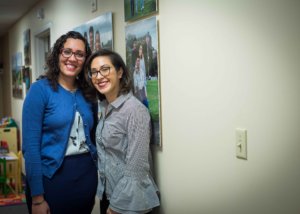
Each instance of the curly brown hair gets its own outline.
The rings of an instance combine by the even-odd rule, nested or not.
[[[47,58],[46,63],[46,70],[45,74],[39,77],[38,79],[44,78],[48,79],[52,88],[56,91],[58,86],[58,77],[60,72],[59,63],[59,55],[61,50],[66,42],[69,38],[82,40],[84,43],[85,47],[86,59],[91,55],[91,50],[89,45],[87,41],[79,32],[74,31],[70,31],[65,34],[64,34],[57,39],[54,45],[51,49],[50,53]],[[77,84],[78,88],[82,90],[84,95],[86,99],[90,100],[94,100],[92,95],[91,97],[90,93],[91,95],[91,88],[88,82],[84,76],[84,66],[82,70],[79,74],[76,79]]]

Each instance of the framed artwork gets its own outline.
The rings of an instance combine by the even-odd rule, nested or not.
[[[27,66],[31,65],[31,44],[30,33],[30,29],[26,29],[28,30],[24,31],[23,35],[24,49],[24,57],[25,65]]]
[[[158,39],[157,20],[155,16],[150,18],[142,20],[126,26],[125,30],[126,38],[126,60],[127,66],[133,76],[134,86],[134,94],[150,111],[152,121],[153,137],[152,143],[161,146],[161,131],[160,90],[160,79],[158,61],[159,61],[158,56],[159,50]]]
[[[86,38],[89,43],[92,52],[97,51],[95,50],[106,49],[113,50],[113,34],[112,17],[112,13],[108,12],[77,27],[72,30],[74,30],[79,32]]]
[[[0,63],[0,75],[2,75],[4,71],[3,63],[1,61]]]
[[[147,16],[155,13],[158,11],[157,6],[158,5],[157,2],[159,0],[124,0],[124,7],[125,21],[128,21],[133,20]]]
[[[13,97],[21,99],[23,98],[23,92],[22,88],[23,84],[22,75],[22,53],[20,52],[18,52],[12,56],[12,83]]]
[[[30,67],[22,66],[22,71],[23,83],[25,84],[25,88],[26,92],[27,93],[30,87],[31,83],[31,71]]]

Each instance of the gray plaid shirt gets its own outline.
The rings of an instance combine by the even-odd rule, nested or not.
[[[151,174],[150,164],[150,151],[149,147],[151,130],[150,116],[147,108],[130,93],[125,95],[121,95],[109,105],[106,100],[99,103],[101,113],[99,113],[100,119],[97,128],[96,137],[98,156],[99,179],[97,193],[101,200],[104,190],[110,202],[110,206],[113,210],[124,214],[135,213],[144,213],[148,212],[154,207],[159,206],[160,202],[157,193],[158,190]]]

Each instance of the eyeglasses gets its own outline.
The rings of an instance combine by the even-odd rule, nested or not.
[[[84,60],[86,55],[83,51],[79,51],[73,52],[71,49],[67,48],[62,48],[60,52],[61,53],[63,57],[68,58],[72,56],[74,53],[75,58],[78,60]]]
[[[109,66],[102,66],[99,70],[93,69],[88,71],[88,74],[89,78],[95,78],[97,77],[99,73],[104,77],[108,76],[110,72],[111,67]]]

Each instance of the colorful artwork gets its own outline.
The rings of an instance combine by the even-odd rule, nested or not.
[[[26,93],[27,93],[30,87],[31,83],[31,71],[30,67],[27,67],[23,66],[22,68],[22,72],[23,82],[25,83],[25,87]]]
[[[31,65],[31,44],[30,33],[30,29],[27,29],[23,34],[24,50],[24,56],[25,64],[26,66]]]
[[[19,52],[12,56],[12,83],[13,97],[22,99],[23,97],[22,91],[23,93],[22,87],[23,83],[22,74],[22,54],[23,53]]]
[[[95,50],[106,49],[113,50],[113,37],[112,18],[112,14],[113,13],[109,12],[104,14],[77,27],[73,29],[79,32],[86,38],[89,43],[92,52],[97,51]]]
[[[124,7],[125,21],[128,21],[133,20],[147,16],[153,14],[157,12],[157,0],[124,0]]]
[[[126,63],[132,74],[134,82],[134,94],[145,106],[149,108],[153,124],[153,143],[161,146],[161,136],[160,123],[161,119],[160,110],[160,105],[159,80],[158,51],[158,43],[157,22],[156,17],[151,17],[126,26],[125,32],[126,34]]]

